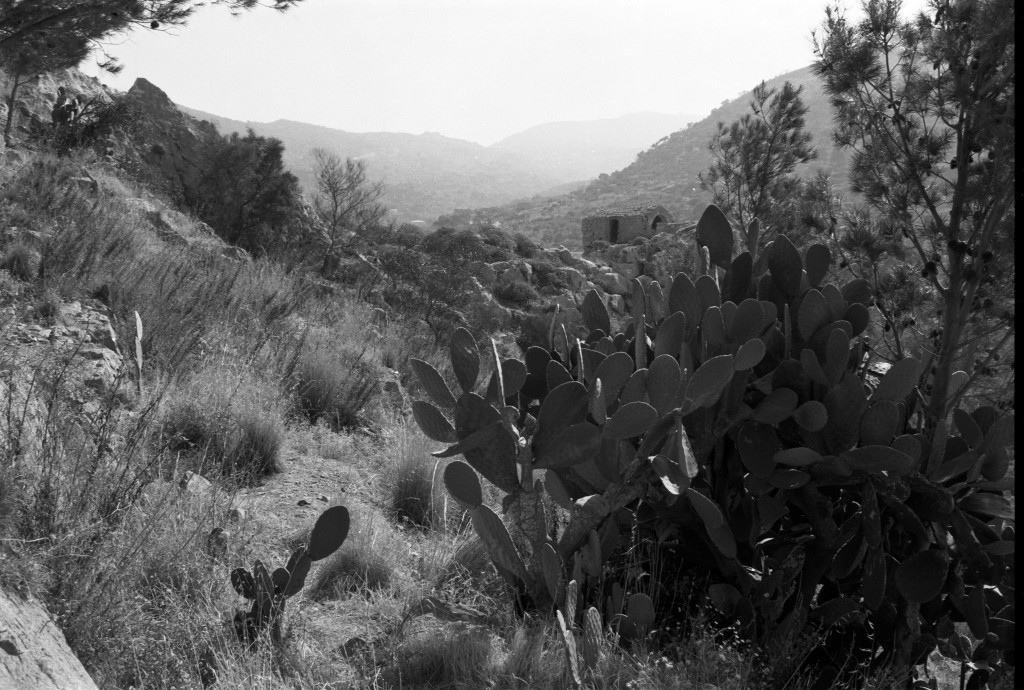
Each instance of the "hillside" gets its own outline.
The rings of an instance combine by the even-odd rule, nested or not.
[[[510,151],[490,149],[474,143],[433,133],[415,135],[403,133],[356,133],[288,120],[278,120],[270,123],[242,122],[180,106],[185,113],[214,123],[222,134],[243,133],[250,126],[258,135],[279,138],[285,145],[284,161],[288,168],[297,175],[307,193],[312,189],[313,166],[310,151],[316,147],[328,149],[342,156],[367,160],[371,179],[384,179],[386,186],[384,203],[396,210],[398,221],[425,220],[429,222],[452,209],[503,204],[520,197],[535,194],[572,180],[538,172]]]
[[[635,160],[637,152],[643,150],[666,135],[682,128],[698,118],[692,115],[643,112],[624,115],[620,117],[585,121],[555,122],[538,125],[512,135],[494,144],[490,148],[515,153],[539,172],[570,180],[590,180],[602,173],[623,168]]]
[[[695,220],[711,197],[699,187],[698,174],[710,165],[712,157],[707,147],[718,122],[730,122],[748,112],[750,92],[719,106],[706,118],[666,137],[638,155],[633,163],[619,171],[602,175],[582,189],[563,195],[520,200],[500,207],[482,208],[442,218],[444,224],[460,227],[483,223],[498,223],[508,232],[523,232],[543,244],[579,247],[580,220],[594,210],[605,207],[659,204],[668,209],[677,221]],[[804,87],[803,100],[808,107],[807,126],[818,152],[818,159],[797,170],[805,175],[817,169],[833,170],[837,183],[845,183],[846,155],[831,145],[832,112],[820,81],[806,67],[768,80],[768,86],[779,86],[787,80]]]

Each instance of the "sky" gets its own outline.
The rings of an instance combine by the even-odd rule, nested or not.
[[[145,77],[180,104],[232,119],[260,122],[289,119],[351,131],[434,132],[487,145],[526,128],[547,122],[610,118],[636,112],[686,113],[698,121],[724,101],[733,99],[763,80],[806,66],[814,60],[811,30],[822,23],[826,0],[305,0],[283,14],[264,7],[235,16],[222,6],[202,7],[186,26],[164,31],[138,30],[105,46],[125,66],[121,75],[108,75],[88,63],[83,68],[117,90],[127,90],[137,77]],[[904,0],[905,11],[923,8],[926,0]]]

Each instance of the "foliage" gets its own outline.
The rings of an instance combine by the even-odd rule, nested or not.
[[[285,369],[285,377],[291,384],[298,409],[312,424],[322,419],[333,430],[358,427],[362,422],[364,410],[376,392],[376,372],[364,359],[365,351],[359,352],[321,350],[307,351],[299,346],[296,358]]]
[[[720,121],[708,146],[715,158],[710,168],[699,176],[702,188],[713,191],[713,201],[745,231],[755,218],[765,225],[760,234],[760,240],[748,241],[747,248],[755,258],[759,250],[777,229],[769,220],[768,212],[797,192],[798,183],[792,174],[797,165],[815,158],[816,154],[810,143],[812,135],[804,129],[807,109],[800,96],[803,88],[786,81],[780,89],[767,87],[765,81],[753,90],[748,113],[727,125]]]
[[[734,256],[724,274],[708,259],[696,281],[680,273],[663,286],[647,279],[633,281],[632,317],[622,332],[612,332],[607,308],[593,290],[581,308],[590,335],[580,342],[553,332],[548,347],[531,347],[521,361],[500,359],[494,344],[486,361],[468,330],[456,329],[449,345],[458,395],[431,365],[410,360],[431,400],[414,402],[413,413],[425,435],[448,446],[434,455],[465,457],[448,465],[443,476],[450,495],[468,510],[499,574],[532,605],[545,612],[577,586],[580,601],[569,598],[559,612],[570,627],[581,609],[593,605],[625,640],[645,635],[627,603],[653,584],[652,613],[639,621],[670,620],[679,572],[708,579],[704,593],[729,625],[776,657],[798,636],[816,641],[806,660],[831,687],[850,686],[888,666],[904,674],[936,648],[953,658],[984,660],[994,679],[1012,661],[1013,579],[1012,476],[1007,476],[1014,418],[990,407],[954,413],[954,427],[941,420],[938,434],[929,434],[918,400],[922,361],[900,359],[881,378],[871,372],[872,354],[862,339],[870,324],[871,291],[865,280],[826,284],[832,253],[823,245],[811,245],[802,256],[785,236],[777,236],[756,265],[749,251]],[[624,555],[645,544],[681,561],[670,579],[642,559],[622,568]],[[697,232],[713,247],[732,242],[718,209],[705,213]],[[478,474],[502,492],[504,521],[484,502]],[[980,642],[968,649],[953,624],[965,619]]]
[[[532,305],[539,303],[541,299],[540,295],[534,287],[527,283],[512,281],[508,281],[496,285],[493,290],[494,296],[501,302],[519,308],[527,308]]]
[[[473,289],[473,278],[469,270],[470,264],[483,258],[487,250],[486,245],[476,233],[467,230],[459,231],[443,228],[427,235],[416,249],[386,247],[379,250],[378,255],[380,268],[389,278],[384,298],[394,307],[411,316],[423,319],[439,343],[451,326],[461,320],[460,311],[467,305]]]
[[[44,73],[75,66],[86,57],[90,49],[88,41],[83,36],[73,36],[58,42],[43,34],[31,34],[21,41],[4,44],[0,39],[0,65],[11,77],[11,88],[8,98],[8,111],[3,133],[6,145],[12,145],[10,134],[17,110],[17,95],[19,88]],[[2,22],[4,10],[0,8],[0,22]]]
[[[16,1],[0,3],[0,50],[16,53],[43,45],[71,45],[89,47],[137,27],[147,27],[153,30],[183,25],[203,3],[187,0],[38,0],[20,2]],[[259,0],[214,0],[214,4],[226,5],[233,10],[248,10],[259,4]],[[272,0],[274,9],[284,10],[301,0]],[[107,66],[114,66],[108,57]]]
[[[327,233],[320,274],[326,274],[337,251],[342,247],[347,236],[353,233],[363,235],[376,228],[388,210],[378,201],[384,192],[383,183],[379,181],[371,183],[366,182],[366,161],[347,158],[343,163],[337,155],[322,149],[314,149],[312,153],[314,160],[314,177],[317,188],[313,198],[313,208]]]
[[[209,153],[201,179],[195,189],[186,190],[187,201],[199,216],[208,223],[228,242],[239,246],[257,256],[271,254],[280,246],[284,229],[294,217],[300,198],[298,179],[285,169],[282,159],[283,146],[278,139],[259,137],[250,129],[245,137],[234,134],[223,138]]]
[[[922,14],[910,21],[899,18],[899,2],[874,0],[863,4],[866,18],[855,25],[837,10],[829,10],[816,45],[815,71],[824,81],[837,116],[836,141],[853,152],[852,189],[862,195],[867,208],[854,210],[842,236],[845,266],[854,275],[868,279],[886,323],[886,343],[897,358],[909,350],[925,353],[928,428],[934,429],[982,377],[993,374],[1002,350],[1013,341],[1014,304],[1010,295],[1014,281],[1015,160],[1014,3],[1009,0],[934,2],[935,15]],[[1001,405],[1013,405],[1006,393],[1006,372],[989,399]]]

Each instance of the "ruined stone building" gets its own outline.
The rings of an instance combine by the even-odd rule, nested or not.
[[[672,217],[666,209],[659,205],[631,208],[620,208],[601,210],[583,219],[582,224],[583,246],[588,246],[597,241],[604,241],[613,244],[626,244],[638,237],[650,237],[666,229],[664,226],[672,222]]]

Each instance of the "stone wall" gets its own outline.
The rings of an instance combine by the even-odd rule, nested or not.
[[[618,209],[600,210],[596,213],[583,219],[582,226],[583,246],[587,247],[599,241],[615,244],[629,243],[640,237],[649,237],[664,230],[664,225],[672,222],[672,217],[667,210],[660,206],[650,206],[631,209]]]

